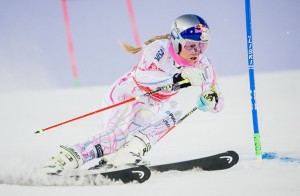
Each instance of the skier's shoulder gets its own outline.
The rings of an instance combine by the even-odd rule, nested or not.
[[[149,57],[153,57],[154,60],[158,62],[163,58],[165,57],[168,50],[167,49],[167,48],[169,41],[168,39],[158,39],[160,40],[156,40],[147,45],[144,50],[144,54]]]

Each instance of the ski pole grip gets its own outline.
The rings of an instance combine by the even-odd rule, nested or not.
[[[158,92],[165,90],[169,90],[176,91],[180,89],[180,85],[184,84],[189,83],[189,80],[187,79],[185,79],[179,82],[168,85],[167,86],[159,87],[155,90],[142,95],[143,96],[149,96]]]
[[[173,84],[172,87],[172,91],[176,91],[184,87],[187,87],[185,86],[181,86],[185,84],[190,84],[190,81],[187,79],[183,79],[185,80],[182,80],[178,82]]]
[[[179,85],[186,84],[190,83],[189,79],[185,79],[177,83]]]

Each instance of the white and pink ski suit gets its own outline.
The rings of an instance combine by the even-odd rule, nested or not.
[[[181,111],[176,102],[169,99],[174,95],[180,91],[165,90],[154,94],[149,97],[145,97],[112,109],[104,114],[103,129],[99,134],[89,138],[83,142],[72,146],[80,152],[84,162],[113,153],[126,143],[129,137],[137,134],[148,139],[149,147],[154,144],[163,136],[165,132],[179,120],[181,115]],[[186,68],[186,64],[178,56],[173,50],[170,40],[162,39],[153,42],[145,47],[140,62],[133,69],[122,76],[114,83],[104,99],[104,107],[126,100],[133,97],[136,97],[166,85],[172,84],[174,75],[180,73]],[[223,107],[223,99],[217,84],[215,71],[213,65],[206,57],[201,54],[199,60],[194,66],[202,70],[205,76],[203,84],[199,87],[204,92],[208,90],[211,85],[215,86],[218,92],[218,102],[215,108],[210,112],[219,112]]]

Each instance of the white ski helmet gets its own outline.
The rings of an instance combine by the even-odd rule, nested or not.
[[[197,41],[201,42],[206,43],[209,41],[209,27],[205,20],[198,16],[193,14],[188,14],[180,16],[172,23],[171,30],[171,40],[173,47],[174,50],[178,55],[184,45],[185,41],[186,40]]]

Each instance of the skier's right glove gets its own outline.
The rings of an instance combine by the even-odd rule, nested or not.
[[[204,81],[201,70],[197,67],[187,67],[182,70],[181,75],[183,79],[187,79],[189,80],[191,85],[194,86],[198,86],[202,85],[202,84]]]
[[[184,68],[182,72],[180,73],[175,74],[173,77],[173,83],[177,83],[184,80],[184,79],[188,79],[189,81],[189,83],[186,83],[179,85],[179,88],[185,88],[189,86],[198,86],[202,85],[202,84],[204,80],[201,72],[199,68],[195,67],[190,67],[192,68]]]

